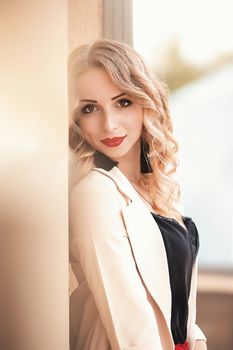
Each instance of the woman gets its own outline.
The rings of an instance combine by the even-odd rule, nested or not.
[[[177,166],[175,155],[177,151],[177,144],[172,135],[172,123],[169,115],[167,95],[161,83],[152,76],[138,54],[129,46],[115,41],[100,40],[91,45],[83,45],[74,51],[69,60],[69,89],[71,121],[70,134],[70,145],[73,151],[72,188],[70,198],[70,258],[72,267],[78,282],[78,287],[71,297],[71,349],[80,350],[158,350],[187,349],[206,350],[206,337],[195,323],[196,303],[197,254],[199,242],[197,229],[191,218],[182,216],[174,206],[179,198],[179,186],[171,177]]]

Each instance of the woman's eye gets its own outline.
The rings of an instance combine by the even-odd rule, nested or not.
[[[132,103],[133,102],[128,99],[122,99],[120,100],[119,100],[117,104],[121,107],[127,107],[131,105]]]
[[[96,106],[94,105],[88,105],[84,107],[83,107],[81,111],[82,113],[87,114],[94,112],[96,110]]]

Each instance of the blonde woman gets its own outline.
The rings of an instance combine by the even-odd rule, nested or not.
[[[72,54],[69,61],[69,95],[71,122],[70,131],[70,140],[73,167],[71,171],[72,187],[70,197],[70,261],[79,285],[71,297],[70,324],[71,335],[70,340],[72,350],[167,350],[177,349],[202,350],[207,349],[205,335],[195,323],[196,307],[197,254],[199,245],[198,230],[190,217],[182,216],[175,206],[180,194],[179,185],[171,178],[177,167],[176,155],[177,144],[172,135],[172,122],[170,118],[166,91],[160,82],[152,76],[140,56],[129,46],[115,41],[100,40],[90,45],[84,45],[76,49]]]

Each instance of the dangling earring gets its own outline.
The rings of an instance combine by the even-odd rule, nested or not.
[[[152,173],[152,169],[148,158],[147,155],[147,154],[149,151],[149,144],[145,141],[143,137],[141,137],[141,148],[140,159],[141,169],[141,173]]]

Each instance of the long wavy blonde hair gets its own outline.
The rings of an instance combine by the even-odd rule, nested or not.
[[[70,137],[69,142],[71,150],[71,172],[70,182],[73,183],[78,181],[87,174],[90,169],[94,167],[93,158],[95,151],[85,140],[78,125],[76,116],[77,100],[78,102],[76,80],[79,75],[93,68],[104,68],[116,86],[129,95],[137,99],[138,103],[143,107],[143,125],[141,139],[149,145],[147,155],[152,171],[151,173],[142,174],[142,178],[141,182],[146,188],[153,202],[153,208],[162,215],[174,218],[181,222],[181,216],[179,212],[175,207],[175,203],[178,202],[180,195],[180,188],[178,184],[171,176],[176,172],[178,164],[176,157],[178,145],[173,136],[173,127],[169,112],[167,88],[159,80],[155,78],[146,66],[141,57],[133,48],[123,43],[107,39],[95,41],[92,45],[83,45],[74,50],[69,58],[68,65],[68,87],[69,103],[70,125]]]

